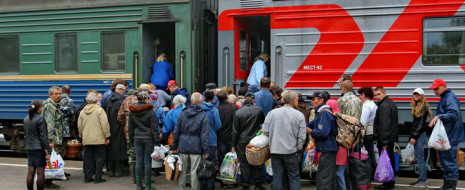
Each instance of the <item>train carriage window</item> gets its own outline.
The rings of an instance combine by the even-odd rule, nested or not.
[[[465,17],[447,17],[445,18],[430,18],[424,19],[423,24],[423,65],[465,65]]]
[[[102,34],[102,71],[111,72],[118,72],[125,71],[126,62],[125,41],[125,32],[106,32]]]
[[[57,34],[56,37],[56,64],[55,66],[56,72],[77,72],[78,70],[77,57],[77,36],[74,32],[70,34]]]
[[[19,73],[20,69],[19,56],[19,40],[18,36],[0,36],[0,73]]]

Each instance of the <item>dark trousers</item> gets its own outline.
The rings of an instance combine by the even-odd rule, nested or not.
[[[443,178],[446,180],[450,180],[455,181],[459,179],[459,174],[457,164],[457,157],[456,159],[457,151],[457,144],[453,145],[451,143],[451,147],[449,150],[445,151],[438,151],[442,168],[443,168]]]
[[[220,167],[222,163],[226,154],[231,151],[232,147],[232,142],[230,141],[218,141],[217,145],[218,153],[218,164]]]
[[[250,187],[251,185],[250,180],[251,182],[251,172],[253,176],[255,184],[261,184],[261,166],[250,165],[247,160],[246,157],[245,153],[247,144],[238,144],[235,146],[235,150],[237,154],[237,156],[239,160],[240,165],[241,177],[240,185],[244,187]]]
[[[84,161],[85,159],[84,169],[85,179],[88,180],[92,178],[93,175],[95,180],[100,180],[102,176],[103,168],[105,157],[105,145],[86,145],[84,151],[85,151],[84,156],[85,154]]]
[[[386,149],[387,152],[391,163],[392,169],[393,167],[394,174],[396,174],[395,169],[395,165],[394,148],[394,143],[391,143],[385,144],[381,142],[377,142],[378,149],[379,151],[379,155],[381,155],[382,151],[384,146],[387,146]],[[396,182],[386,182],[388,183],[383,183],[383,185],[387,186],[394,187],[395,183]]]
[[[272,184],[273,186],[273,190],[283,190],[283,176],[287,174],[287,178],[290,189],[294,190],[298,190],[301,188],[300,179],[298,157],[298,153],[294,153],[290,154],[271,154],[271,159],[273,175],[273,180]],[[335,166],[335,158],[333,163]]]
[[[372,172],[373,170],[372,177],[374,174],[374,172],[376,169],[377,162],[375,157],[374,146],[374,139],[373,135],[366,135],[363,142],[364,146],[368,153],[369,159],[371,160]]]
[[[136,154],[136,169],[135,167],[136,176],[138,177],[147,176],[145,177],[151,176],[151,160],[152,162],[151,153],[153,152],[154,148],[154,143],[152,139],[134,139],[134,142]],[[143,171],[143,167],[144,165],[144,169]]]
[[[336,183],[336,160],[337,152],[322,152],[319,158],[318,171],[316,175],[316,185],[318,190],[329,190],[333,189],[333,184]]]

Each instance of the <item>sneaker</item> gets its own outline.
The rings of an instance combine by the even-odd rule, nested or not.
[[[100,179],[99,179],[94,180],[94,182],[95,184],[102,183],[106,182],[107,180],[102,178]]]
[[[426,188],[427,186],[427,181],[422,182],[420,181],[416,182],[415,184],[411,184],[411,187],[413,187]]]
[[[411,186],[419,182],[420,181],[416,181],[412,183],[410,183],[410,187]]]

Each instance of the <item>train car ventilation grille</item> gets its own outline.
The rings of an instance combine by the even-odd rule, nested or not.
[[[263,8],[263,0],[240,0],[240,4],[242,9],[253,8]]]
[[[171,13],[167,5],[161,5],[163,6],[149,7],[148,10],[148,19],[170,19],[171,17]]]

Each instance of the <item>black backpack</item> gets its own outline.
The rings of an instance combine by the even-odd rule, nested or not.
[[[215,177],[215,166],[212,162],[205,159],[202,159],[197,169],[197,175],[198,179],[210,179]]]

